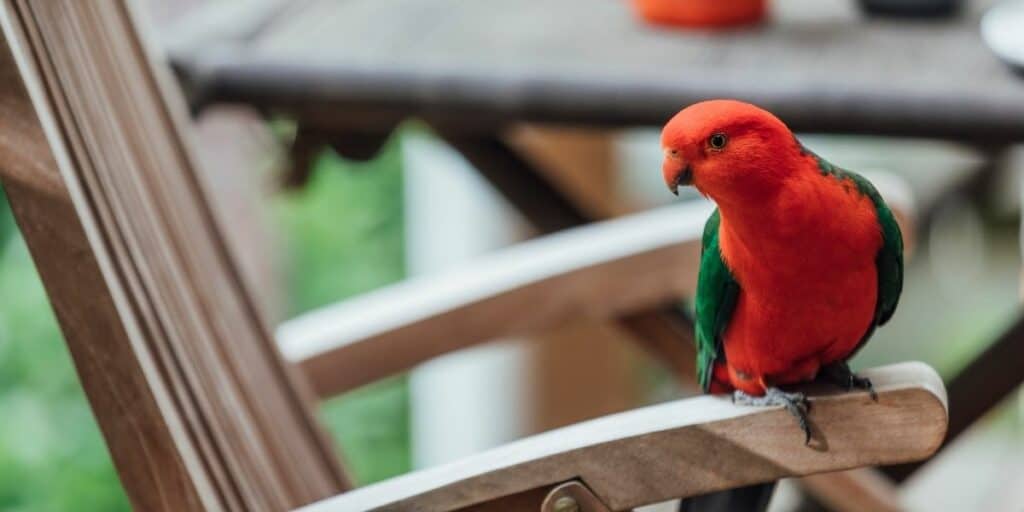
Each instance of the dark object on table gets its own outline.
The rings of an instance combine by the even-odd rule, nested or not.
[[[981,34],[984,41],[999,58],[1011,66],[1019,73],[1024,73],[1024,18],[1024,0],[1009,0],[992,7],[984,16],[981,21]]]
[[[928,18],[948,16],[955,14],[963,2],[959,0],[860,0],[861,7],[869,15],[906,17],[910,18],[917,17]]]

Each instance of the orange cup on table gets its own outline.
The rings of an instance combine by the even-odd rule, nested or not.
[[[636,10],[645,21],[652,24],[704,28],[727,27],[752,24],[763,21],[767,10],[767,0],[632,0]]]

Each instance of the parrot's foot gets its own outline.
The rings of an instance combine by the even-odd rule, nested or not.
[[[873,401],[877,402],[878,398],[877,394],[870,379],[859,377],[851,371],[848,365],[844,361],[826,366],[822,369],[822,374],[825,378],[848,391],[855,389],[864,390],[868,391]]]
[[[757,406],[773,406],[782,405],[795,417],[801,429],[805,435],[805,444],[810,444],[811,432],[807,416],[810,409],[810,402],[803,393],[796,392],[792,393],[787,393],[775,387],[769,387],[761,397],[749,395],[737,389],[733,395],[733,402],[740,405]]]

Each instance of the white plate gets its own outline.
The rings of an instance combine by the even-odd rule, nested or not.
[[[981,21],[981,33],[985,42],[1001,59],[1018,68],[1024,69],[1024,0],[1006,0],[990,9],[983,17]]]

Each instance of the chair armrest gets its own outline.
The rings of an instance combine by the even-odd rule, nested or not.
[[[669,207],[594,224],[535,239],[486,255],[453,271],[411,279],[300,316],[281,325],[276,334],[285,357],[300,364],[321,397],[337,394],[408,368],[430,358],[505,335],[546,328],[578,316],[606,318],[651,308],[693,294],[696,274],[686,269],[697,269],[700,235],[712,205],[701,202]]]
[[[415,472],[318,502],[300,510],[304,512],[338,512],[378,510],[452,510],[517,495],[544,497],[543,489],[577,478],[613,511],[782,478],[865,466],[893,464],[927,458],[940,446],[948,423],[945,389],[939,376],[926,364],[913,362],[888,366],[863,372],[874,381],[879,400],[875,402],[864,392],[842,393],[826,388],[812,390],[810,419],[814,438],[807,447],[794,419],[782,408],[753,408],[734,405],[726,396],[706,396],[676,401],[592,420],[531,437],[446,465]]]

